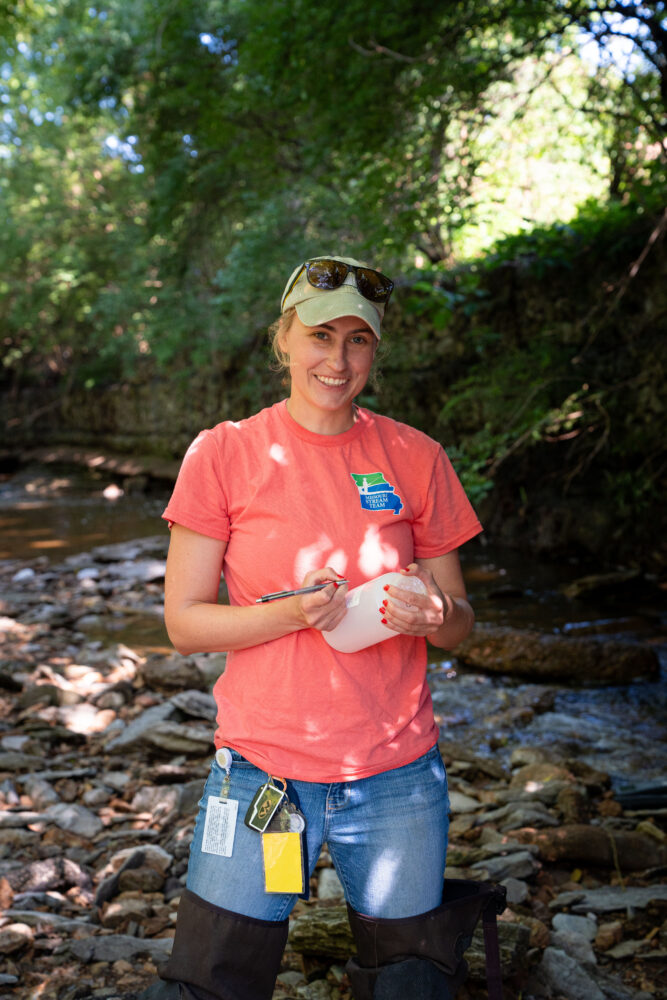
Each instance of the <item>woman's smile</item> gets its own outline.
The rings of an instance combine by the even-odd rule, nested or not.
[[[336,378],[328,376],[320,375],[314,376],[321,382],[327,386],[336,387],[340,387],[346,385],[349,379],[345,378]]]

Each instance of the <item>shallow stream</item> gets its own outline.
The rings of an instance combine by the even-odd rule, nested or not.
[[[572,561],[547,562],[476,540],[462,549],[462,560],[470,596],[480,622],[569,634],[603,633],[650,643],[661,658],[662,672],[659,681],[601,688],[529,684],[504,677],[489,677],[460,669],[454,657],[445,660],[439,651],[431,650],[430,683],[444,738],[464,743],[471,751],[507,762],[512,750],[521,745],[551,747],[561,755],[576,756],[610,773],[617,786],[662,780],[667,762],[667,618],[657,585],[635,584],[603,590],[577,599],[566,598],[562,588],[577,578],[601,571],[599,567]],[[67,557],[100,546],[159,535],[168,531],[160,517],[168,496],[168,487],[133,494],[107,473],[62,467],[30,466],[0,477],[0,560],[47,563],[54,569]],[[170,648],[160,617],[139,614],[116,621],[88,637],[110,644],[120,642],[146,652]],[[515,709],[524,708],[519,720]]]

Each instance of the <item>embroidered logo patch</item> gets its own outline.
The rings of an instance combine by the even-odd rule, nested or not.
[[[371,510],[392,510],[394,514],[399,514],[403,507],[403,503],[392,485],[388,483],[381,472],[358,474],[350,473],[359,491],[362,509]]]

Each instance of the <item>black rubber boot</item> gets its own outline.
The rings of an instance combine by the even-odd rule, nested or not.
[[[412,917],[392,919],[376,919],[357,913],[348,906],[348,915],[357,949],[356,959],[351,959],[346,966],[356,1000],[452,1000],[467,974],[467,964],[462,956],[470,944],[475,927],[484,912],[495,923],[495,915],[504,909],[504,890],[487,884],[461,880],[446,880],[442,904],[433,910]]]
[[[140,995],[140,1000],[271,1000],[274,987],[288,935],[288,920],[273,922],[250,917],[216,907],[186,889],[181,897],[172,953],[167,963],[160,971],[161,980],[150,987]]]

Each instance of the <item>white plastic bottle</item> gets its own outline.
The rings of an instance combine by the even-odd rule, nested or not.
[[[397,572],[388,572],[351,590],[346,597],[347,610],[344,618],[334,630],[322,632],[323,637],[331,647],[341,652],[354,652],[396,636],[400,634],[381,623],[380,606],[385,597],[384,587],[388,584],[417,593],[427,593],[427,588],[417,576],[407,576]]]

